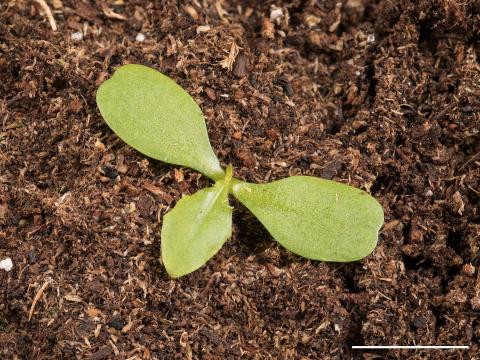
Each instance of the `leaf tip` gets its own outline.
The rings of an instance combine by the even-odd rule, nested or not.
[[[174,271],[168,266],[167,266],[164,261],[164,266],[167,273],[169,277],[173,279],[177,279],[187,274],[178,273]]]

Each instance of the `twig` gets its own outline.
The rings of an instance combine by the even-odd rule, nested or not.
[[[5,290],[2,292],[4,293],[3,300],[5,305],[5,309],[7,313],[9,308],[8,304],[8,300],[7,291],[8,281],[5,285]],[[2,275],[0,280],[0,284],[3,288],[3,283],[7,277],[8,275],[9,274],[5,271],[1,271]]]
[[[30,309],[29,314],[28,321],[30,322],[32,316],[36,305],[38,301],[49,284],[49,280],[47,280],[42,286],[37,293],[34,298]]]
[[[478,152],[478,153],[474,155],[459,168],[459,171],[463,169],[465,167],[472,161],[480,155],[480,152]]]
[[[57,31],[57,26],[55,20],[53,16],[50,8],[46,2],[44,1],[46,0],[33,0],[40,6],[44,12],[48,20],[53,31]]]

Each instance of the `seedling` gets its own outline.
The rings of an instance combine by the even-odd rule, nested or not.
[[[233,195],[252,212],[279,243],[292,252],[309,259],[337,262],[346,262],[358,260],[370,254],[377,244],[379,230],[383,223],[383,211],[381,205],[372,197],[362,190],[336,182],[308,176],[295,176],[265,184],[253,184],[234,178],[232,167],[222,168],[210,145],[202,112],[191,96],[172,80],[156,70],[140,65],[125,65],[116,70],[112,78],[104,82],[98,90],[96,98],[101,114],[111,129],[129,145],[149,157],[169,163],[193,168],[215,181],[213,186],[199,191],[192,195],[182,197],[173,209],[164,216],[161,234],[161,256],[166,270],[170,276],[176,278],[195,271],[203,265],[217,252],[231,235],[232,221],[232,209],[229,205],[228,196]]]

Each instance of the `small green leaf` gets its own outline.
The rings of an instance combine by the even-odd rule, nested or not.
[[[123,66],[116,70],[112,78],[104,82],[98,90],[96,98],[98,106],[102,115],[109,126],[121,139],[134,148],[150,157],[166,162],[189,167],[197,170],[214,180],[223,178],[224,172],[210,145],[204,118],[199,107],[188,93],[168,77],[153,69],[140,65],[131,64]]]
[[[345,262],[358,260],[370,254],[376,246],[378,239],[378,232],[383,223],[383,210],[380,204],[372,197],[359,189],[332,181],[306,176],[296,176],[266,184],[254,184],[232,181],[232,192],[262,223],[275,239],[290,251],[307,258],[326,261]]]
[[[168,273],[173,278],[179,277],[195,271],[207,262],[212,256],[218,252],[226,240],[231,236],[232,220],[232,208],[228,203],[228,190],[233,168],[229,167],[225,179],[218,181],[213,187],[201,190],[190,196],[183,197],[170,212],[164,216],[163,225],[161,233],[161,243],[162,259]]]

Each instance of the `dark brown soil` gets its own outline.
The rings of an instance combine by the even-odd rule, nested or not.
[[[15,266],[9,274],[0,269],[0,359],[170,359],[174,358],[239,359],[480,359],[480,1],[476,0],[400,0],[296,1],[201,1],[183,2],[47,0],[59,29],[55,33],[34,1],[6,1],[0,3],[0,259],[11,257]],[[368,190],[383,204],[386,220],[377,249],[366,260],[351,264],[331,264],[304,260],[277,246],[259,223],[241,206],[234,214],[234,236],[204,268],[180,280],[170,280],[159,261],[161,217],[184,194],[206,186],[208,181],[196,173],[149,160],[120,141],[102,121],[95,103],[95,90],[122,63],[142,63],[160,70],[184,86],[204,110],[213,147],[224,164],[233,163],[238,177],[259,183],[301,173],[342,181]],[[351,345],[469,345],[470,350],[352,351]],[[283,15],[273,22],[269,19],[273,4],[281,8]],[[135,41],[139,31],[146,36],[144,42]],[[83,39],[71,39],[76,32],[83,32]]]

